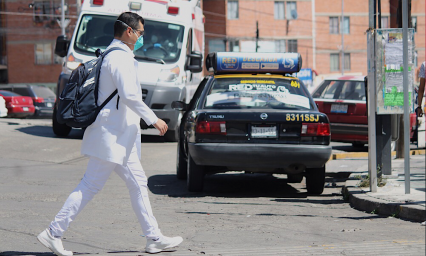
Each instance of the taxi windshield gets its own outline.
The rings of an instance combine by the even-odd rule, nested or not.
[[[144,31],[145,29],[144,44],[142,48],[135,52],[135,57],[140,60],[145,60],[148,58],[155,59],[159,59],[167,63],[171,63],[176,62],[179,58],[181,51],[184,32],[184,27],[180,25],[168,23],[149,20],[145,20]],[[90,15],[86,14],[82,18],[76,34],[74,47],[78,51],[86,53],[94,54],[97,49],[105,50],[112,41],[114,37],[114,23],[118,17],[99,15]]]
[[[238,108],[271,109],[313,109],[309,95],[299,80],[295,79],[265,78],[216,78],[206,97],[204,108],[211,109],[229,109]]]

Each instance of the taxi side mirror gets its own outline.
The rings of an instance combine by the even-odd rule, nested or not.
[[[199,52],[191,52],[191,54],[188,54],[187,57],[187,61],[185,66],[185,70],[188,70],[194,73],[198,73],[202,71],[203,69],[202,65],[203,59],[203,57],[201,53]]]
[[[171,108],[177,110],[182,111],[186,111],[188,108],[188,104],[184,103],[186,102],[180,101],[173,101],[171,105]]]

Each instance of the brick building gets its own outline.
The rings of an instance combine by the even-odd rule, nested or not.
[[[304,68],[313,68],[320,75],[341,74],[341,54],[342,36],[341,32],[343,28],[344,46],[344,65],[345,73],[349,73],[367,75],[367,47],[365,31],[368,27],[368,0],[344,0],[343,8],[343,24],[341,19],[342,13],[342,0],[204,0],[204,13],[206,17],[206,52],[227,50],[228,51],[243,51],[254,52],[256,48],[256,21],[259,31],[258,52],[291,51],[297,51],[302,55]],[[425,60],[425,0],[412,0],[411,17],[416,31],[415,40],[418,57],[417,61],[418,65]],[[382,19],[382,28],[396,27],[396,16],[398,5],[398,0],[381,0]]]
[[[0,0],[0,15],[1,19],[0,26],[0,83],[56,83],[61,69],[62,60],[54,54],[55,43],[57,36],[61,34],[61,29],[58,24],[57,20],[60,19],[61,9],[61,0]],[[76,20],[76,1],[69,1],[65,0],[67,18],[71,18],[71,24],[75,24]],[[74,26],[67,27],[68,36],[71,36]]]
[[[302,54],[304,68],[312,68],[321,76],[340,73],[341,63],[340,55],[341,37],[341,28],[344,35],[345,73],[353,73],[366,75],[366,30],[368,26],[368,0],[344,0],[343,24],[341,20],[342,8],[342,0],[203,0],[203,8],[206,19],[205,28],[206,43],[205,47],[206,53],[214,51],[237,51],[252,52],[256,51],[256,26],[260,34],[257,43],[259,52],[275,52],[296,51]],[[0,0],[0,83],[56,83],[61,69],[61,59],[53,54],[56,37],[62,33],[57,21],[60,13],[60,0]],[[415,39],[418,65],[425,60],[425,0],[412,0],[411,15],[413,25],[416,29]],[[398,0],[382,0],[382,27],[396,27]],[[76,0],[64,0],[67,6],[66,14],[71,21],[66,34],[70,37],[74,29],[76,20]]]

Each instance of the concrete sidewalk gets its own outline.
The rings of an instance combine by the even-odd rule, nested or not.
[[[410,194],[405,194],[404,163],[404,159],[392,159],[392,175],[384,175],[383,178],[387,185],[378,188],[376,193],[371,192],[369,186],[363,187],[359,186],[363,179],[368,179],[368,166],[365,166],[365,172],[357,173],[352,173],[347,181],[343,191],[344,197],[349,200],[350,204],[356,209],[381,215],[396,217],[411,221],[420,222],[424,222],[426,218],[425,167],[425,154],[419,154],[416,152],[411,154],[410,159]]]

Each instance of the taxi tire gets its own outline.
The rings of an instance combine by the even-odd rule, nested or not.
[[[318,195],[322,194],[324,190],[325,180],[325,166],[318,168],[310,168],[306,169],[306,186],[308,194],[311,194]]]
[[[62,124],[58,123],[57,118],[56,120],[57,111],[55,107],[53,112],[52,119],[52,127],[54,134],[60,137],[67,137],[71,131],[72,128],[66,125],[67,124]]]
[[[287,174],[287,183],[301,183],[303,179],[303,174]]]
[[[178,142],[177,148],[177,152],[176,171],[177,179],[182,180],[186,180],[187,178],[187,170],[188,166],[187,161],[184,156],[183,146],[182,146],[180,142]]]
[[[204,182],[204,174],[205,176],[204,170],[204,166],[198,165],[194,162],[188,151],[188,160],[187,164],[188,166],[187,171],[188,169],[187,178],[187,183],[188,191],[193,192],[200,192],[203,190]]]

